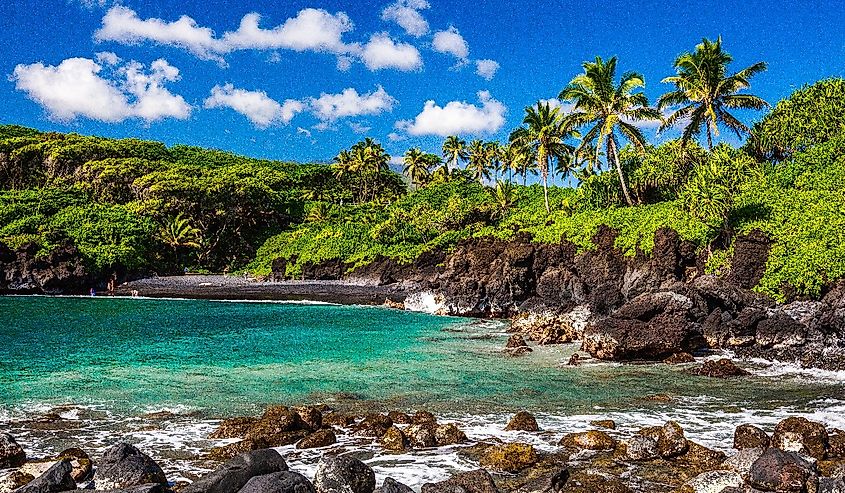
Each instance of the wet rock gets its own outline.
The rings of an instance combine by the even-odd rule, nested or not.
[[[829,434],[828,439],[828,452],[827,454],[828,458],[845,458],[845,431],[837,429],[832,429]]]
[[[718,470],[705,472],[686,482],[680,490],[680,493],[721,493],[728,488],[738,488],[744,485],[743,480],[737,472]]]
[[[511,443],[509,444],[492,446],[485,450],[480,460],[481,465],[501,472],[516,473],[533,465],[538,461],[538,457],[534,447],[528,444],[518,443]]]
[[[107,449],[99,463],[94,479],[97,489],[120,489],[152,483],[167,485],[167,480],[160,466],[151,458],[132,445],[125,443],[119,443]]]
[[[573,353],[570,357],[567,363],[567,366],[579,366],[580,364],[581,358],[578,353]]]
[[[393,424],[392,420],[386,415],[376,413],[372,413],[365,416],[362,421],[354,426],[355,435],[379,438],[385,434],[386,432]]]
[[[662,360],[676,353],[693,351],[704,345],[700,330],[689,311],[695,307],[691,299],[681,294],[670,292],[659,292],[641,295],[627,303],[608,317],[594,321],[584,331],[582,350],[589,352],[591,356],[604,360]]]
[[[329,428],[326,429],[318,430],[305,437],[296,444],[296,448],[301,449],[306,449],[324,447],[329,446],[337,442],[336,436],[333,430]]]
[[[390,451],[401,452],[405,451],[410,445],[407,438],[401,429],[395,426],[391,426],[381,438],[380,442],[383,448]]]
[[[408,426],[404,431],[410,445],[415,448],[425,448],[434,447],[437,445],[436,434],[437,425],[434,423],[425,423]]]
[[[521,334],[512,334],[509,338],[505,346],[507,349],[511,349],[523,347],[527,347],[528,345]]]
[[[348,427],[354,423],[354,417],[343,413],[333,412],[323,415],[322,422],[324,426],[334,426],[342,428]]]
[[[22,447],[16,442],[13,436],[7,433],[0,433],[0,469],[12,468],[21,466],[26,460],[26,454]]]
[[[412,418],[407,414],[403,412],[397,411],[389,411],[388,416],[394,424],[412,424]]]
[[[76,489],[76,484],[73,479],[71,474],[73,469],[69,459],[63,459],[57,462],[44,473],[15,491],[15,493],[57,493]]]
[[[752,465],[761,457],[765,449],[761,448],[744,448],[737,451],[737,453],[730,457],[722,464],[723,468],[734,471],[745,479],[748,479]]]
[[[727,378],[743,376],[749,376],[751,373],[739,367],[728,359],[721,359],[717,360],[707,360],[701,367],[690,370],[688,373],[699,376],[705,376],[715,378]]]
[[[817,480],[812,464],[804,459],[794,452],[786,452],[776,448],[768,448],[752,465],[749,475],[749,482],[751,486],[766,491],[789,492],[802,492],[807,490],[810,484],[815,491]]]
[[[667,364],[680,364],[691,363],[695,362],[695,358],[689,353],[685,352],[679,352],[681,353],[676,353],[665,359],[663,362]]]
[[[216,430],[209,435],[209,438],[216,439],[241,438],[245,437],[247,434],[257,422],[257,418],[249,417],[235,417],[223,420]]]
[[[437,420],[435,416],[431,413],[427,411],[417,411],[412,417],[412,423],[416,425],[425,424],[429,424],[431,423],[436,424]]]
[[[670,460],[678,467],[685,471],[694,474],[699,474],[703,472],[714,470],[723,469],[722,465],[727,458],[725,453],[717,450],[713,450],[706,447],[695,442],[687,440],[688,449],[685,453]]]
[[[297,413],[285,406],[273,406],[268,408],[247,433],[246,438],[251,438],[262,437],[267,438],[289,432],[302,430],[304,425],[300,417]]]
[[[658,439],[658,451],[663,458],[670,458],[679,456],[687,452],[689,448],[688,440],[685,437],[683,429],[675,421],[669,421],[661,427]]]
[[[579,471],[572,474],[561,490],[557,490],[561,493],[634,493],[630,488],[617,478],[585,471]]]
[[[373,493],[414,493],[414,490],[407,486],[403,484],[388,477],[384,481],[381,487],[377,488]]]
[[[394,309],[400,310],[404,310],[406,305],[402,302],[396,302],[392,300],[386,298],[383,304],[384,307]]]
[[[80,483],[89,477],[92,472],[92,461],[86,452],[78,448],[71,448],[63,450],[58,456],[58,459],[68,459],[71,461],[72,471],[72,477],[76,483]]]
[[[309,432],[306,430],[296,430],[267,435],[259,434],[254,436],[252,432],[247,436],[247,440],[251,440],[256,444],[266,444],[265,447],[280,447],[294,444],[308,436]]]
[[[568,434],[561,438],[558,444],[565,447],[590,450],[611,450],[616,447],[617,441],[604,432],[595,430],[591,430],[586,432],[572,433]]]
[[[505,428],[506,431],[521,431],[536,432],[540,430],[535,417],[530,413],[526,411],[519,411],[509,421]]]
[[[845,493],[845,481],[841,478],[819,478],[819,481],[816,493]]]
[[[271,447],[265,440],[244,439],[240,441],[222,446],[211,448],[206,457],[211,460],[224,461],[235,457],[243,453]]]
[[[497,488],[490,473],[483,469],[458,474],[447,480],[436,483],[427,483],[422,486],[421,493],[454,493],[458,492],[465,493],[500,493]]]
[[[18,470],[16,470],[7,475],[0,477],[0,493],[9,493],[25,485],[35,479],[34,475]]]
[[[453,423],[446,424],[437,426],[435,430],[435,440],[437,446],[445,446],[459,444],[466,442],[467,438],[466,434]]]
[[[739,426],[735,429],[733,447],[740,450],[745,449],[767,449],[770,443],[770,439],[766,432],[758,427],[748,424],[744,424]]]
[[[614,420],[608,419],[601,420],[594,420],[589,423],[593,426],[613,430],[617,429],[616,428],[616,424]]]
[[[524,337],[541,345],[558,344],[568,343],[579,339],[583,327],[569,314],[561,315],[554,313],[545,313],[525,312],[517,315],[512,319],[509,331]]]
[[[283,471],[270,474],[257,476],[250,478],[247,482],[237,493],[315,493],[316,490],[309,480],[301,474],[289,471]]]
[[[334,457],[324,456],[318,464],[314,481],[314,485],[318,493],[372,493],[376,487],[374,471],[360,460],[347,456],[340,456]]]
[[[506,354],[513,357],[520,356],[529,353],[533,351],[533,349],[527,346],[520,346],[522,347],[511,348],[505,349]]]
[[[801,417],[790,417],[780,422],[776,427],[773,434],[771,445],[785,451],[797,452],[812,457],[817,460],[824,459],[828,445],[828,433],[822,424],[813,422]]]
[[[229,460],[216,470],[204,476],[182,489],[179,493],[231,493],[238,492],[251,478],[281,472],[287,471],[288,467],[285,461],[279,453],[271,449],[263,449],[241,454]]]
[[[660,457],[658,446],[658,440],[651,436],[636,435],[630,438],[626,443],[626,454],[629,459],[635,461],[649,461]]]
[[[297,406],[290,409],[298,415],[303,427],[311,431],[315,431],[322,428],[322,412],[317,407],[311,406]]]

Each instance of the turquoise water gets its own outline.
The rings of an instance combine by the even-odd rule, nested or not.
[[[102,404],[124,411],[179,405],[203,410],[212,415],[254,412],[267,404],[362,400],[408,409],[421,407],[472,412],[503,412],[517,408],[563,413],[585,412],[597,406],[621,410],[641,402],[644,396],[657,393],[692,396],[714,395],[724,399],[768,407],[805,401],[840,390],[839,384],[819,383],[809,386],[802,380],[770,382],[757,379],[718,381],[688,376],[666,365],[589,366],[571,368],[560,365],[575,348],[543,348],[527,356],[513,359],[500,353],[505,337],[502,325],[378,308],[304,304],[217,302],[213,301],[88,298],[0,297],[0,384],[6,390],[0,394],[0,406],[10,407],[28,404]]]
[[[513,359],[501,352],[507,336],[504,323],[442,317],[380,308],[308,304],[102,298],[0,297],[0,429],[13,433],[35,457],[77,445],[96,454],[117,440],[131,440],[160,460],[170,476],[203,469],[202,452],[218,444],[206,438],[221,417],[256,413],[270,404],[328,403],[336,408],[430,410],[445,419],[455,420],[474,441],[488,438],[519,439],[552,450],[563,432],[587,429],[591,419],[613,418],[621,433],[673,419],[681,423],[689,437],[713,447],[730,445],[734,426],[746,421],[770,428],[786,415],[800,414],[845,429],[845,399],[842,375],[800,370],[795,366],[743,361],[756,375],[744,379],[718,380],[686,375],[682,367],[657,364],[623,365],[592,362],[575,368],[564,365],[578,345],[536,347],[534,352]],[[456,468],[475,468],[452,451],[433,451],[407,456],[385,456],[379,447],[355,442],[354,447],[370,447],[377,473],[403,478],[412,485],[447,477]],[[502,430],[510,414],[523,408],[534,412],[547,434],[514,437]],[[321,452],[291,452],[296,470],[311,472]],[[652,394],[669,394],[669,402],[647,399]]]

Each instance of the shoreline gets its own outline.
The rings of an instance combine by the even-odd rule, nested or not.
[[[220,275],[186,275],[145,278],[124,283],[117,287],[113,293],[117,296],[131,297],[136,290],[139,297],[153,298],[198,299],[229,301],[306,301],[329,303],[344,305],[383,305],[387,299],[394,303],[402,303],[411,293],[395,285],[383,286],[374,284],[327,280],[313,281],[286,281],[278,282],[250,280],[241,277]]]

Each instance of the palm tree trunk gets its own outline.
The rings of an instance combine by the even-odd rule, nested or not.
[[[538,164],[540,165],[542,176],[544,192],[544,197],[545,207],[548,214],[550,210],[548,195],[548,162],[545,156],[541,152],[538,157]]]
[[[708,121],[707,126],[707,136],[709,152],[710,150],[712,153],[713,147],[713,143],[711,129],[710,123]]]
[[[633,205],[621,167],[616,149],[616,145],[613,136],[610,136],[607,143],[608,153],[612,154],[618,175],[625,200],[629,206]]]

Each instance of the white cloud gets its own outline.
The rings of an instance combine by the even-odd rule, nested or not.
[[[256,13],[251,13],[244,16],[237,31],[224,33],[223,42],[226,50],[251,49],[290,49],[298,52],[311,51],[341,54],[349,52],[350,48],[342,40],[343,34],[352,30],[355,26],[344,12],[332,14],[322,9],[307,8],[300,11],[296,17],[287,19],[283,24],[272,29],[263,29],[259,27],[260,15]]]
[[[333,14],[323,9],[305,8],[279,26],[264,29],[260,26],[261,16],[255,12],[244,15],[237,30],[225,32],[220,38],[209,28],[201,26],[191,17],[183,16],[173,22],[156,18],[141,19],[134,10],[121,6],[114,6],[104,15],[101,26],[95,33],[95,38],[98,42],[111,41],[130,45],[151,42],[184,49],[201,59],[215,61],[225,66],[224,56],[237,50],[286,50],[328,53],[338,57],[337,66],[340,71],[348,70],[354,60],[360,60],[371,70],[390,68],[407,71],[419,69],[423,64],[418,49],[409,44],[396,42],[385,33],[373,34],[366,44],[345,42],[343,36],[355,28],[347,14],[339,12]],[[421,0],[406,0],[407,5],[419,6]],[[271,54],[268,61],[274,62],[278,60],[278,56]]]
[[[476,74],[489,81],[493,79],[496,73],[500,67],[499,63],[493,60],[487,59],[481,60],[476,60]]]
[[[402,141],[407,139],[407,137],[395,132],[390,132],[387,137],[390,141],[395,142]]]
[[[95,54],[95,56],[97,63],[108,65],[117,65],[123,60],[113,52],[100,52]]]
[[[307,137],[307,138],[311,138],[312,134],[311,131],[306,129],[302,127],[297,127],[296,134],[301,134]]]
[[[465,40],[454,26],[450,26],[449,30],[436,32],[433,39],[433,48],[440,53],[450,54],[457,58],[462,62],[465,62],[469,54],[469,47]]]
[[[211,94],[204,102],[205,108],[230,108],[245,116],[258,128],[266,128],[274,124],[288,124],[296,114],[304,111],[305,106],[302,102],[290,99],[281,104],[268,96],[264,91],[252,91],[235,88],[231,83],[223,86],[216,86],[211,90]]]
[[[396,127],[414,136],[433,135],[444,137],[451,135],[470,134],[491,134],[500,130],[504,126],[506,109],[502,103],[492,98],[488,91],[479,91],[478,96],[481,106],[459,101],[448,102],[444,107],[438,106],[432,99],[426,102],[421,113],[416,116],[414,120],[397,122]]]
[[[404,29],[407,34],[417,37],[423,36],[429,32],[429,24],[419,11],[428,9],[430,6],[427,0],[397,0],[396,2],[388,6],[382,11],[381,18],[385,21],[394,22]]]
[[[143,65],[133,61],[112,71],[110,80],[102,75],[103,66],[90,59],[82,58],[72,58],[62,61],[57,67],[38,63],[16,66],[12,78],[17,90],[24,92],[46,110],[51,118],[68,121],[81,117],[107,122],[120,122],[130,118],[138,118],[151,122],[170,117],[184,120],[190,116],[191,108],[181,96],[175,95],[164,87],[165,83],[179,80],[179,70],[162,59],[153,62],[149,71],[145,71]]]
[[[378,86],[376,91],[360,95],[355,88],[348,88],[337,94],[328,94],[324,93],[318,98],[310,98],[309,103],[311,110],[317,118],[324,122],[331,122],[340,118],[367,115],[375,115],[384,112],[391,111],[396,103],[395,99],[386,92],[382,86]]]
[[[372,127],[367,125],[362,122],[349,122],[349,126],[352,131],[357,134],[365,134],[370,131]]]
[[[222,61],[220,54],[226,51],[224,44],[214,37],[214,33],[211,29],[198,26],[195,20],[187,16],[183,16],[172,22],[167,22],[161,19],[153,18],[144,20],[140,19],[134,10],[122,6],[115,6],[108,10],[103,18],[101,27],[95,32],[94,37],[96,41],[112,41],[131,45],[149,41],[165,45],[177,46],[187,50],[202,59]]]
[[[392,40],[387,33],[378,33],[371,36],[370,41],[362,48],[361,57],[366,66],[371,70],[376,70],[388,68],[393,68],[404,71],[408,71],[417,70],[422,67],[422,60],[419,51],[412,45],[405,43],[397,43]]]

